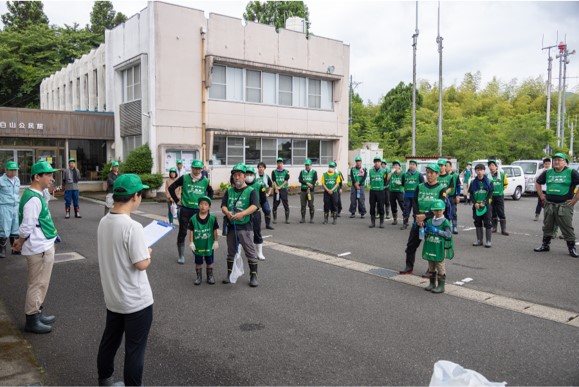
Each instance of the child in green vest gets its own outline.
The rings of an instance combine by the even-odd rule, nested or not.
[[[435,293],[443,293],[445,289],[446,272],[444,259],[452,259],[454,256],[451,226],[449,220],[444,217],[445,204],[443,200],[438,199],[433,201],[431,207],[434,217],[429,219],[425,220],[425,239],[422,254],[423,259],[427,260],[429,265],[429,274],[430,284],[424,289]],[[438,275],[438,287],[436,283]]]
[[[215,284],[215,280],[213,274],[214,250],[218,248],[218,222],[216,216],[209,213],[211,203],[211,199],[206,196],[201,196],[198,201],[199,212],[190,219],[189,226],[190,233],[189,235],[190,247],[195,256],[196,272],[196,279],[193,285],[200,285],[202,281],[202,271],[203,261],[205,260],[206,265],[207,283],[211,285]]]

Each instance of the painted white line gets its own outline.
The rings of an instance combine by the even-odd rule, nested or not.
[[[344,253],[339,254],[336,256],[341,257],[346,256],[351,254],[351,252],[346,252]]]
[[[262,239],[269,238],[273,236],[271,235],[266,235],[262,236]]]
[[[468,231],[476,229],[475,227],[470,227],[468,228],[464,228],[463,232],[464,231]]]

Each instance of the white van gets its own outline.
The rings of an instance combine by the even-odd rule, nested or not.
[[[525,177],[525,183],[526,181],[525,189],[525,193],[536,193],[535,183],[535,179],[543,172],[543,160],[520,160],[512,163],[514,165],[522,167]]]
[[[502,170],[505,174],[508,181],[508,187],[505,189],[504,194],[505,197],[510,196],[515,200],[519,200],[524,192],[526,181],[523,171],[522,167],[515,165],[502,165]]]

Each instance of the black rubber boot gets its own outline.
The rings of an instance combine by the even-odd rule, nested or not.
[[[327,224],[328,222],[329,213],[328,212],[324,212],[324,217],[323,224]]]
[[[40,309],[40,316],[39,318],[40,322],[46,325],[51,325],[55,322],[56,318],[54,315],[44,315],[43,310],[43,306],[41,306]]]
[[[579,256],[577,253],[575,245],[575,241],[567,241],[567,245],[569,253],[571,257],[578,258]]]
[[[424,290],[428,291],[432,291],[436,286],[436,272],[429,272],[429,278],[430,282],[429,284]]]
[[[382,215],[380,218],[379,228],[384,228],[384,218]]]
[[[391,208],[387,207],[385,213],[385,217],[387,220],[391,219],[390,213],[390,209]]]
[[[266,215],[264,216],[266,225],[266,229],[273,230],[275,229],[271,226],[271,215]]]
[[[492,232],[495,233],[497,232],[498,219],[492,219]]]
[[[445,289],[445,285],[446,275],[441,275],[443,276],[438,276],[438,286],[431,291],[434,293],[444,293]],[[486,229],[490,232],[492,232],[492,229]]]
[[[308,223],[313,224],[314,222],[313,220],[315,212],[312,210],[310,210],[310,222]]]
[[[301,210],[301,221],[300,219],[299,223],[305,223],[305,216],[306,212],[305,210]]]
[[[501,219],[500,222],[501,230],[501,234],[507,236],[511,235],[507,232],[506,223],[506,219]]]
[[[11,236],[9,237],[10,243],[10,245],[13,246],[15,242],[19,237],[20,236]],[[15,251],[12,247],[11,250],[12,255],[21,255],[21,252],[19,251]]]
[[[492,228],[487,228],[486,231],[486,241],[484,247],[487,248],[491,248],[492,246],[491,240],[492,238]]]
[[[177,262],[180,264],[184,264],[185,263],[184,250],[184,244],[178,244],[177,247],[178,247],[178,251],[179,257]]]
[[[476,239],[474,243],[473,242],[473,246],[479,246],[483,245],[483,228],[481,227],[476,227]]]
[[[6,238],[0,238],[0,258],[6,258],[6,254],[7,248],[8,239]]]
[[[227,277],[221,282],[224,284],[229,284],[230,282],[229,277],[230,279],[230,274],[231,274],[234,262],[234,260],[232,259],[227,259]]]
[[[405,217],[404,219],[403,217],[403,224],[401,228],[399,229],[403,230],[406,230],[408,227],[408,222],[409,218]]]
[[[371,216],[371,225],[370,223],[369,228],[375,228],[376,226],[376,221],[375,216]]]
[[[214,285],[215,283],[215,279],[213,273],[213,268],[206,268],[207,283],[210,285]]]
[[[30,315],[26,315],[26,324],[24,330],[27,332],[35,333],[39,334],[50,333],[53,328],[49,325],[43,324],[40,320],[40,313]]]
[[[249,263],[250,275],[250,281],[249,285],[252,287],[256,287],[258,286],[257,277],[257,268],[258,264],[256,263]]]
[[[546,252],[550,251],[550,249],[551,237],[543,237],[542,244],[542,245],[534,249],[535,252]]]
[[[275,211],[272,211],[273,217],[273,224],[277,224],[277,210],[273,210]]]
[[[194,285],[198,286],[199,285],[202,283],[202,268],[197,268],[195,269],[196,273],[196,280],[194,281]]]
[[[332,213],[333,219],[333,223],[331,224],[335,225],[337,224],[337,220],[338,214],[335,212]]]
[[[81,217],[79,207],[75,207],[75,218],[82,218],[82,215]]]
[[[286,224],[290,224],[289,219],[289,211],[285,211],[285,222]]]

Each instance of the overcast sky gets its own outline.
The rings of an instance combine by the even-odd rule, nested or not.
[[[440,34],[443,38],[443,85],[459,84],[467,72],[482,72],[483,87],[494,75],[506,83],[516,77],[519,81],[540,76],[547,80],[547,51],[541,51],[542,46],[551,46],[566,38],[569,49],[579,50],[579,1],[558,2],[442,1]],[[351,46],[351,73],[355,82],[360,82],[356,90],[363,99],[378,103],[380,98],[401,81],[408,83],[412,81],[412,35],[415,29],[415,1],[347,1],[305,0],[310,10],[311,31],[317,35],[343,41]],[[420,1],[419,5],[418,26],[419,32],[417,62],[417,78],[438,83],[437,20],[437,1]],[[83,26],[89,22],[93,1],[51,1],[44,1],[44,10],[51,24],[60,25],[78,23]],[[166,0],[166,2],[184,5],[205,11],[207,17],[210,12],[241,18],[248,1],[184,1]],[[569,57],[571,62],[567,67],[567,90],[579,91],[579,53]],[[113,1],[115,9],[130,17],[147,6],[147,1]],[[557,86],[559,73],[558,60],[553,60],[553,85]],[[6,13],[6,2],[0,2],[0,13]]]

